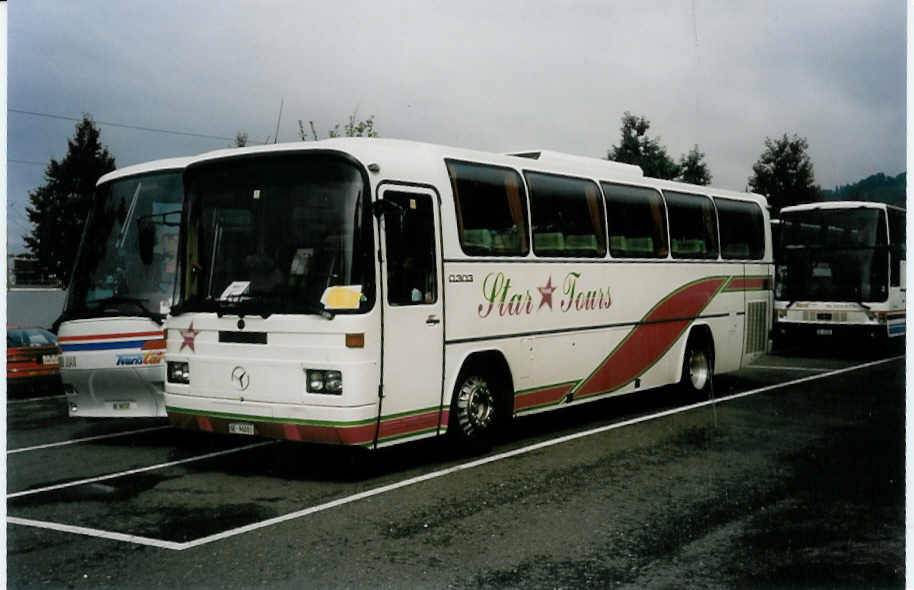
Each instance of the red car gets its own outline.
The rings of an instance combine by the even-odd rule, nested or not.
[[[41,392],[58,393],[62,391],[62,386],[59,369],[59,361],[61,350],[53,333],[43,329],[31,327],[7,327],[7,389],[9,393],[32,392]]]

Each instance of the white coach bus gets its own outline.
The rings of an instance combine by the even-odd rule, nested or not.
[[[708,390],[712,374],[736,370],[767,349],[772,311],[772,247],[764,197],[644,178],[639,167],[547,152],[501,155],[404,141],[348,138],[215,152],[190,162],[185,173],[186,198],[179,257],[178,291],[168,324],[166,401],[169,418],[181,428],[373,447],[449,433],[471,445],[489,439],[494,429],[512,416],[540,412],[682,381],[694,393]]]
[[[775,297],[776,317],[774,334],[778,342],[791,342],[810,338],[829,339],[845,336],[861,338],[865,341],[884,341],[905,335],[905,210],[880,203],[847,201],[806,204],[782,208],[780,215],[780,234],[776,265],[777,276]]]
[[[120,417],[165,416],[164,391],[164,321],[173,295],[176,272],[176,259],[183,194],[182,174],[186,158],[175,158],[130,166],[109,173],[99,179],[95,197],[85,225],[63,312],[55,325],[62,353],[60,371],[68,401],[69,415],[75,417]]]

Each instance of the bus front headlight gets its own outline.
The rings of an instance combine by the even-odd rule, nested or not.
[[[307,392],[312,393],[316,393],[337,395],[341,395],[342,391],[342,376],[340,371],[332,370],[318,370],[306,369]]]
[[[167,378],[169,383],[189,384],[189,366],[188,362],[182,361],[167,361]]]

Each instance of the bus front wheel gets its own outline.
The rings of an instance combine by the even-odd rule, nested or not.
[[[458,441],[472,447],[484,447],[490,445],[500,417],[497,393],[494,380],[483,372],[471,370],[462,373],[458,379],[453,396],[449,429],[453,432]]]

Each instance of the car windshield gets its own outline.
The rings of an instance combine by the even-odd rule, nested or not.
[[[45,330],[36,328],[21,329],[7,328],[7,348],[26,347],[38,347],[55,346],[57,342],[53,334]]]
[[[776,289],[777,299],[795,301],[848,301],[865,302],[884,301],[887,296],[888,270],[888,256],[885,215],[879,208],[852,208],[818,209],[786,212],[781,216],[779,247],[776,255],[778,283]]]
[[[200,165],[187,170],[187,223],[180,256],[182,263],[179,302],[172,312],[197,311],[268,314],[277,313],[322,313],[329,287],[343,286],[351,296],[342,311],[365,311],[374,303],[371,223],[366,207],[366,184],[358,167],[340,155],[313,152],[235,158]]]
[[[167,313],[174,287],[183,188],[180,169],[120,178],[109,182],[99,187],[87,220],[82,243],[72,277],[65,311],[65,315],[85,317],[110,315],[157,316]]]

